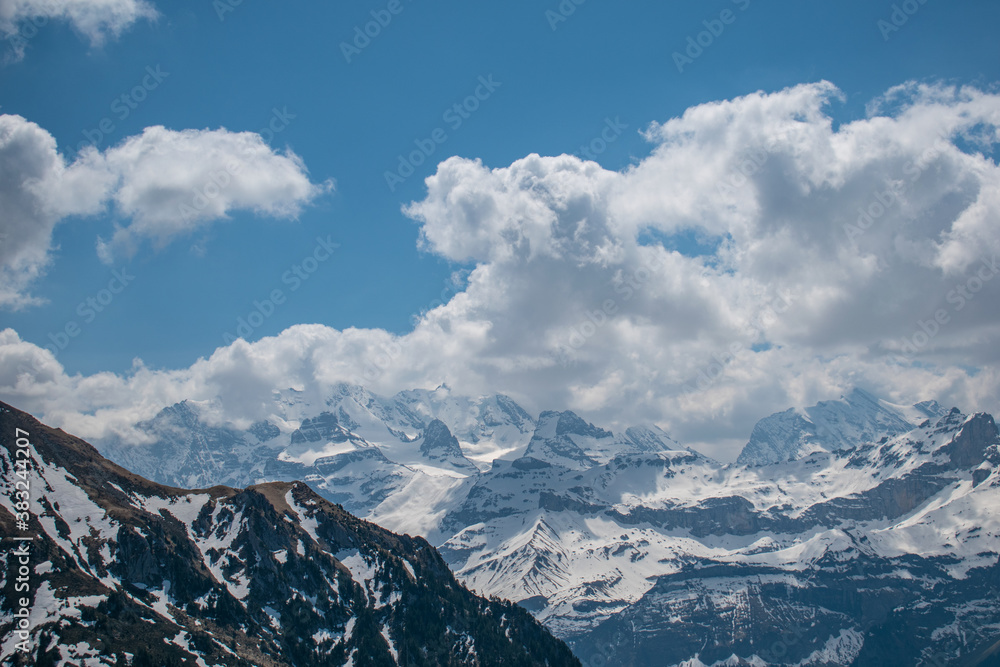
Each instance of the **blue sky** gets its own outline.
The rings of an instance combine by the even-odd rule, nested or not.
[[[81,142],[98,137],[102,153],[158,124],[170,130],[220,130],[261,133],[275,154],[293,153],[315,192],[298,198],[295,214],[271,216],[237,204],[193,231],[173,234],[162,244],[144,237],[102,263],[97,246],[131,221],[118,207],[79,208],[54,224],[45,268],[22,289],[39,303],[0,310],[0,325],[40,348],[66,342],[56,357],[66,375],[92,376],[105,370],[126,378],[136,357],[151,369],[183,369],[212,354],[250,313],[277,288],[285,299],[246,337],[251,343],[301,323],[408,334],[457,270],[465,275],[484,260],[418,245],[422,223],[400,208],[429,197],[424,179],[453,154],[502,169],[532,153],[547,156],[577,153],[603,133],[613,139],[593,159],[608,172],[622,172],[648,158],[656,147],[639,133],[705,103],[829,80],[840,91],[823,107],[835,126],[866,117],[866,105],[893,87],[911,81],[995,90],[1000,74],[995,38],[1000,9],[996,2],[763,2],[759,0],[657,3],[570,2],[440,3],[412,0],[335,3],[177,2],[150,0],[157,17],[121,23],[94,44],[101,31],[55,16],[36,31],[0,4],[6,62],[0,69],[0,113],[21,116],[51,135],[69,164]],[[389,189],[385,174],[428,139],[435,152],[404,181]],[[293,291],[287,272],[317,251],[317,237],[340,245]],[[121,269],[135,278],[89,321],[80,304],[97,297]],[[658,232],[663,245],[694,256],[704,251],[689,229]],[[392,19],[347,60],[344,45],[377,16]],[[676,56],[700,35],[704,46],[679,72]],[[481,93],[460,124],[446,111]],[[10,33],[31,35],[19,57]],[[133,109],[120,99],[146,82]],[[68,341],[59,335],[74,321],[81,330]]]

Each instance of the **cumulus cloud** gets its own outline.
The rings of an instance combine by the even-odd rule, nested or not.
[[[225,218],[233,210],[249,210],[272,217],[293,218],[314,198],[332,187],[332,183],[313,184],[301,159],[290,151],[275,153],[257,133],[216,130],[169,130],[157,125],[104,151],[84,150],[71,164],[58,152],[55,139],[44,129],[18,115],[0,115],[0,277],[0,307],[17,308],[39,303],[27,290],[51,262],[52,231],[59,222],[71,216],[93,215],[106,211],[110,202],[119,221],[110,242],[98,241],[101,258],[109,262],[116,252],[132,253],[144,238],[161,247],[177,237]]]
[[[280,412],[271,390],[289,386],[321,396],[336,381],[355,381],[383,393],[446,382],[457,392],[507,392],[533,410],[571,408],[612,427],[649,420],[661,424],[681,440],[724,458],[733,457],[756,420],[774,411],[833,397],[855,385],[902,403],[934,398],[969,409],[997,410],[1000,393],[998,358],[1000,275],[1000,172],[988,153],[998,141],[1000,97],[974,89],[906,84],[870,104],[866,117],[837,125],[829,111],[843,96],[833,85],[823,82],[698,106],[645,130],[652,152],[637,164],[618,173],[570,156],[530,156],[493,169],[476,160],[449,158],[427,180],[427,195],[404,210],[421,225],[420,243],[428,252],[472,265],[463,290],[420,314],[412,331],[400,337],[378,330],[297,327],[251,344],[239,341],[188,368],[167,373],[138,368],[126,376],[68,377],[47,361],[39,371],[52,385],[44,397],[24,374],[1,381],[0,395],[16,396],[89,435],[119,430],[183,397],[211,401],[218,419],[246,420]],[[21,354],[46,355],[7,332],[8,345]]]
[[[120,179],[110,196],[119,215],[129,220],[128,224],[117,229],[110,245],[131,250],[143,238],[151,239],[161,247],[176,237],[228,216],[229,211],[241,209],[276,218],[295,218],[309,201],[332,187],[332,182],[313,184],[301,159],[289,150],[282,154],[273,151],[258,134],[250,132],[234,133],[224,129],[174,131],[156,125],[106,151],[103,156],[106,168]]]
[[[92,46],[100,46],[108,37],[117,37],[140,19],[154,20],[158,14],[152,4],[143,0],[0,0],[0,35],[9,38],[15,49],[14,58],[23,58],[25,44],[24,29],[29,25],[34,28],[48,20],[65,21],[90,41]]]
[[[53,228],[60,219],[70,214],[93,214],[100,210],[105,192],[110,185],[111,177],[91,152],[72,165],[67,165],[56,149],[56,141],[47,131],[19,116],[0,114],[0,251],[0,307],[18,308],[39,303],[38,299],[27,293],[26,288],[44,271],[50,260],[50,248]]]

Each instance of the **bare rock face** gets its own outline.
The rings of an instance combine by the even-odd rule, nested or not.
[[[964,425],[956,437],[945,449],[954,467],[960,469],[975,467],[983,463],[986,459],[989,449],[994,446],[997,435],[997,427],[992,416],[984,413],[980,413],[972,416]],[[948,416],[957,418],[961,416],[957,408]]]
[[[441,420],[435,419],[428,424],[423,433],[419,446],[419,451],[430,461],[447,463],[450,467],[474,473],[478,470],[474,464],[464,456],[458,440]]]

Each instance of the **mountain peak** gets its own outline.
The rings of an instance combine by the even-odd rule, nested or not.
[[[139,426],[144,426],[158,421],[183,424],[188,424],[193,422],[197,422],[200,416],[200,411],[197,405],[186,399],[182,401],[162,408],[152,419],[144,422],[140,422]]]
[[[628,427],[625,431],[625,439],[632,443],[639,452],[658,452],[685,449],[662,429],[657,426],[648,426],[640,425]]]
[[[604,438],[613,435],[588,423],[571,411],[544,411],[539,417],[537,427],[522,457],[533,458],[573,469],[583,470],[594,466],[597,462],[590,457],[577,441],[592,438]]]
[[[927,400],[916,403],[913,408],[929,418],[939,417],[948,411],[935,400]]]
[[[474,464],[465,457],[458,440],[451,432],[446,424],[439,419],[433,419],[424,430],[419,447],[420,454],[433,461],[446,463],[451,466],[471,472],[478,470]]]
[[[856,404],[860,403],[879,404],[879,398],[865,390],[858,387],[855,387],[843,397],[847,402]]]
[[[423,434],[423,441],[420,446],[421,453],[428,455],[434,454],[462,456],[462,452],[458,441],[448,428],[446,424],[439,419],[433,419],[426,427]]]
[[[535,434],[548,438],[567,435],[578,435],[599,438],[612,436],[611,433],[584,420],[572,411],[543,411],[539,416]]]
[[[954,465],[961,468],[965,468],[977,466],[985,461],[990,450],[1000,443],[1000,435],[993,417],[986,413],[977,413],[964,418],[961,428],[945,449]],[[948,417],[962,418],[961,412],[953,412]],[[942,419],[940,423],[946,420]]]
[[[588,436],[598,438],[612,436],[610,432],[595,426],[587,422],[571,411],[564,411],[559,416],[556,428],[556,435],[562,435],[571,434]]]
[[[837,400],[821,401],[814,405],[803,409],[791,408],[760,420],[754,427],[749,440],[737,459],[737,464],[757,466],[797,459],[818,451],[836,452],[850,449],[858,445],[875,441],[884,436],[891,437],[907,432],[916,426],[914,415],[934,411],[936,404],[927,401],[921,409],[893,405],[859,388],[855,388]]]

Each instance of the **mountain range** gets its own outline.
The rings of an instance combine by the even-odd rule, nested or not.
[[[0,607],[0,665],[15,665],[263,667],[326,665],[376,666],[387,665],[580,665],[565,644],[552,637],[528,612],[509,602],[475,596],[456,581],[437,551],[422,538],[398,535],[355,517],[300,482],[271,482],[238,489],[224,486],[187,490],[151,482],[110,462],[88,444],[0,402],[0,488],[0,526],[8,551],[0,565],[4,594]]]
[[[275,393],[276,410],[252,424],[215,423],[212,403],[181,402],[136,427],[137,437],[96,443],[104,454],[130,470],[161,483],[189,487],[239,487],[302,480],[320,496],[387,530],[422,537],[437,549],[460,582],[479,594],[517,601],[590,665],[991,665],[1000,660],[1000,439],[991,415],[969,414],[928,401],[901,407],[857,389],[840,398],[771,415],[758,422],[736,462],[724,465],[680,444],[655,425],[636,425],[614,433],[567,411],[545,411],[535,418],[506,396],[460,397],[444,386],[383,397],[356,385],[339,385],[319,398],[289,389]]]

